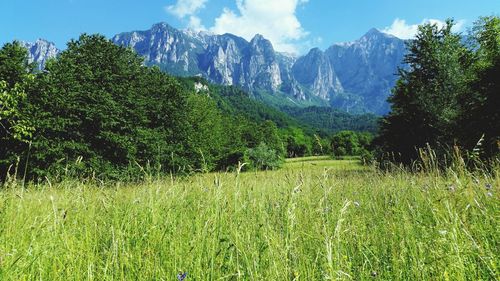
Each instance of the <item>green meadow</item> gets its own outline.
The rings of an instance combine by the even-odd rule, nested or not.
[[[13,181],[0,190],[0,280],[177,280],[178,273],[186,273],[186,280],[499,280],[500,226],[500,168],[487,173],[459,171],[410,173],[404,170],[385,172],[360,165],[358,160],[332,160],[327,157],[288,160],[283,169],[276,171],[197,174],[181,178],[151,178],[140,184],[104,184],[73,181],[24,186]]]

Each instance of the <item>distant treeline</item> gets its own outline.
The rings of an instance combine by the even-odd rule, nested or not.
[[[125,180],[131,180],[155,173],[182,173],[234,169],[240,163],[248,163],[244,168],[259,169],[273,169],[280,166],[284,158],[316,154],[343,153],[361,153],[370,135],[360,134],[361,141],[357,140],[358,133],[346,132],[340,140],[330,136],[333,132],[355,128],[350,121],[340,120],[338,124],[325,125],[326,132],[315,127],[314,120],[299,121],[285,113],[256,101],[238,88],[210,85],[201,78],[174,78],[154,67],[144,67],[143,59],[130,49],[115,45],[101,35],[84,35],[70,42],[67,47],[56,59],[48,61],[44,70],[39,72],[34,64],[28,64],[28,52],[17,42],[5,44],[0,51],[0,177],[11,175],[32,180],[55,179],[63,177],[88,177]],[[373,131],[374,118],[358,129]],[[356,117],[345,114],[337,117],[346,119]],[[358,142],[354,145],[344,143],[346,139]]]
[[[463,35],[452,32],[453,20],[448,20],[446,25],[441,28],[436,25],[428,24],[420,26],[416,38],[407,43],[408,53],[405,58],[406,68],[398,70],[400,78],[389,101],[392,105],[392,112],[382,120],[380,136],[374,141],[378,146],[380,159],[395,161],[409,164],[419,157],[418,149],[431,148],[443,156],[448,151],[468,151],[471,158],[490,159],[498,155],[500,148],[500,17],[482,17],[476,22],[465,40]]]

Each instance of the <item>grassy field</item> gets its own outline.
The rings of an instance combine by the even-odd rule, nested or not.
[[[404,172],[382,173],[360,165],[354,160],[331,160],[327,158],[290,159],[282,170],[254,173],[199,174],[183,179],[154,180],[138,185],[119,184],[105,188],[77,182],[66,182],[51,186],[47,184],[25,188],[11,187],[0,191],[0,280],[176,280],[179,272],[186,273],[187,280],[498,280],[500,271],[500,172],[497,168],[493,175],[459,172],[415,174]]]

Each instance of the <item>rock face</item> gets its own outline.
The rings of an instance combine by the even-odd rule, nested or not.
[[[60,51],[56,48],[55,44],[42,39],[38,39],[35,43],[25,42],[22,43],[24,47],[28,50],[29,56],[29,61],[30,63],[34,62],[37,63],[37,68],[41,70],[45,67],[47,60],[51,58],[55,58],[59,53]]]
[[[381,32],[375,29],[372,29],[360,39],[352,43],[335,44],[325,51],[338,75],[346,93],[360,97],[362,97],[362,106],[368,111],[378,113],[385,113],[390,109],[386,100],[395,84],[397,79],[397,68],[402,65],[403,58],[406,52],[405,42],[398,38]]]
[[[111,38],[115,44],[133,48],[137,53],[145,58],[145,64],[158,66],[163,70],[174,75],[185,76],[201,76],[214,83],[225,85],[237,85],[250,92],[265,92],[271,94],[283,94],[292,98],[298,102],[312,100],[346,110],[371,112],[381,114],[386,113],[389,108],[386,100],[397,79],[396,73],[406,51],[405,41],[373,29],[355,42],[335,44],[325,51],[315,48],[303,57],[296,57],[275,51],[270,41],[258,34],[249,42],[242,38],[231,34],[215,35],[203,32],[183,31],[174,28],[165,23],[154,24],[150,30],[122,33]],[[42,40],[32,44],[26,43],[32,58],[43,67],[47,58],[56,56],[58,51],[53,44]]]
[[[206,51],[199,55],[199,67],[205,77],[216,83],[224,85],[238,85],[247,90],[251,91],[264,90],[272,92],[277,92],[282,84],[281,71],[279,62],[277,58],[277,54],[274,50],[271,43],[260,35],[256,35],[250,42],[233,35],[225,34],[207,39],[207,44]]]
[[[198,39],[174,28],[165,23],[160,23],[152,26],[151,30],[143,31],[138,31],[118,34],[111,39],[116,44],[133,48],[137,53],[144,57],[147,65],[157,65],[162,69],[175,75],[191,75],[199,73],[197,55],[203,51],[202,42]]]
[[[200,75],[215,83],[226,85],[237,85],[250,92],[263,91],[270,93],[283,93],[299,101],[312,99],[321,100],[333,106],[348,110],[365,111],[382,114],[387,112],[389,108],[386,100],[395,84],[397,69],[401,64],[406,48],[403,40],[372,29],[357,41],[333,45],[324,52],[316,48],[303,57],[296,58],[292,56],[276,52],[271,43],[260,35],[256,35],[250,42],[232,34],[214,35],[189,31],[180,31],[163,23],[152,26],[151,30],[118,34],[112,40],[117,44],[132,47],[145,58],[148,64],[155,64],[167,71],[177,75]]]
[[[311,94],[327,101],[337,94],[343,92],[343,88],[337,76],[331,63],[325,53],[318,48],[314,48],[305,56],[298,59],[293,66],[292,70],[293,76],[297,82],[304,86]]]

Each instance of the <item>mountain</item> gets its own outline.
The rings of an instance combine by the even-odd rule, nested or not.
[[[39,39],[33,43],[27,42],[22,42],[22,45],[28,50],[29,56],[29,61],[30,63],[34,62],[37,63],[37,69],[43,69],[48,59],[56,57],[60,51],[56,47],[54,43],[41,39]]]
[[[386,100],[395,84],[398,77],[396,75],[398,66],[401,66],[406,50],[404,41],[396,37],[381,32],[376,29],[372,29],[358,40],[350,43],[335,44],[326,50],[325,52],[337,73],[346,93],[350,93],[362,98],[362,103],[365,109],[370,112],[380,113],[384,113],[388,111],[389,107]]]
[[[348,43],[334,44],[325,51],[315,48],[301,58],[275,51],[271,42],[260,35],[256,35],[250,42],[240,37],[231,34],[215,35],[204,32],[196,32],[188,30],[178,30],[165,23],[157,23],[150,30],[119,33],[111,39],[115,44],[133,48],[140,55],[144,57],[146,65],[157,65],[163,70],[177,76],[200,76],[215,84],[240,87],[262,101],[280,107],[293,105],[306,106],[312,105],[329,106],[356,113],[366,112],[384,114],[390,110],[386,100],[397,79],[396,72],[402,61],[406,50],[404,41],[397,38],[373,29],[358,40]],[[53,44],[40,40],[28,46],[32,57],[43,67],[46,58],[56,56],[58,52]]]
[[[157,65],[163,70],[175,75],[184,76],[194,75],[200,73],[198,66],[198,55],[204,51],[203,43],[198,39],[172,27],[165,23],[160,23],[152,26],[151,29],[144,31],[137,31],[118,34],[111,39],[116,44],[133,48],[139,54],[144,57],[147,65]]]
[[[315,48],[304,56],[298,58],[275,51],[270,41],[258,34],[249,42],[242,38],[231,34],[217,35],[176,30],[166,23],[154,25],[149,31],[137,31],[116,35],[112,40],[117,44],[134,48],[139,54],[145,57],[147,63],[159,65],[163,69],[180,76],[196,75],[201,76],[214,83],[225,85],[236,85],[252,93],[266,93],[275,97],[291,98],[296,104],[305,104],[313,100],[312,104],[327,105],[353,112],[370,112],[380,114],[388,113],[389,107],[386,100],[397,79],[397,68],[401,65],[406,49],[404,41],[375,29],[371,30],[358,40],[348,43],[334,44],[325,51]]]
[[[325,53],[317,48],[313,48],[307,55],[300,58],[295,62],[292,68],[293,78],[311,94],[325,100],[330,100],[331,97],[336,94],[344,91],[341,83],[331,63]]]

